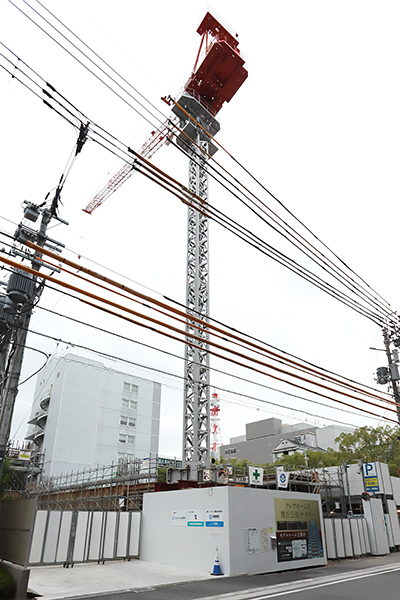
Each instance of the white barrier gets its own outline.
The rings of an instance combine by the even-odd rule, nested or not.
[[[101,562],[112,559],[121,558],[129,558],[138,556],[141,513],[137,512],[65,511],[50,511],[38,510],[36,515],[29,558],[29,564],[63,564],[67,566],[76,562],[96,561]]]

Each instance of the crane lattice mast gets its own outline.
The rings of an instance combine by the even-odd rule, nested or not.
[[[208,159],[218,150],[212,139],[221,128],[216,116],[223,104],[231,99],[245,80],[248,74],[238,47],[238,36],[232,33],[208,11],[197,30],[202,37],[194,69],[177,102],[173,102],[173,118],[166,121],[157,130],[152,132],[140,151],[141,156],[149,158],[165,143],[175,138],[176,143],[189,155],[189,189],[199,197],[206,207],[208,199]],[[183,466],[193,466],[191,477],[197,478],[197,466],[210,464],[210,399],[209,362],[207,320],[209,316],[209,264],[208,219],[204,212],[189,205],[188,212],[186,304],[188,317],[186,327],[183,439]],[[94,197],[84,210],[90,214],[127,180],[133,172],[131,164],[126,163]],[[201,328],[190,316],[200,317],[206,324]],[[194,344],[192,335],[197,337]]]
[[[208,200],[208,160],[218,149],[212,139],[221,127],[216,116],[225,101],[229,101],[247,77],[247,71],[244,67],[244,60],[240,55],[237,36],[230,33],[209,11],[196,31],[203,36],[193,72],[182,94],[172,110],[179,117],[181,131],[175,141],[189,153],[189,189],[199,197],[206,208]],[[197,467],[201,465],[210,466],[210,392],[208,338],[207,325],[199,327],[198,323],[191,320],[190,315],[200,317],[205,325],[209,316],[209,264],[208,219],[205,212],[189,207],[188,212],[186,301],[187,310],[185,364],[183,432],[183,447],[182,456],[183,466],[191,465],[191,478],[197,479]],[[205,55],[199,65],[200,52],[205,45]],[[195,345],[191,336],[197,336]]]

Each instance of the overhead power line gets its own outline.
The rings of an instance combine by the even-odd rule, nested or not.
[[[289,372],[257,359],[211,341],[209,345],[215,349],[210,351],[210,355],[227,361],[238,366],[246,368],[284,383],[346,406],[354,406],[343,401],[295,382],[301,381],[308,385],[312,385],[340,396],[346,396],[358,401],[363,405],[369,405],[382,410],[382,406],[351,393],[345,392]],[[120,304],[67,283],[45,274],[41,274],[42,278],[82,295],[91,298],[91,300],[80,300],[86,303],[141,327],[155,332],[173,340],[196,346],[197,335],[191,335],[188,341],[186,332],[159,320],[150,317]],[[288,376],[295,381],[284,379],[265,370],[265,368]],[[0,257],[1,261],[8,265],[16,267],[18,265],[8,259]],[[20,264],[18,268],[33,274],[37,274],[34,270]],[[376,416],[374,412],[361,407],[355,407],[362,412]],[[115,312],[115,309],[124,311],[130,315],[135,316],[137,319]],[[102,306],[95,303],[99,301],[107,306]],[[388,401],[384,398],[379,400],[387,404]],[[162,331],[157,327],[162,327],[168,331]],[[396,412],[396,409],[387,409],[392,412]],[[82,266],[78,266],[79,271]]]
[[[184,381],[184,376],[179,374],[118,356],[74,342],[70,340],[65,340],[34,330],[29,330],[29,333],[45,338],[92,353],[96,356],[116,361],[162,375],[178,379]],[[354,427],[354,424],[346,422],[341,419],[335,419],[309,412],[297,406],[294,408],[271,401],[218,386],[218,390],[255,401],[261,403],[289,411],[295,411],[312,417],[326,420],[334,423],[338,423]],[[235,374],[220,370],[210,366],[210,371],[224,375],[262,388],[274,392],[326,408],[326,404],[263,384],[246,379]],[[136,344],[142,345],[180,360],[184,360],[184,357],[168,352],[157,347],[142,343],[135,339],[129,338],[84,322],[69,316],[63,315],[42,307],[40,308],[58,316],[80,324],[129,341]],[[357,412],[335,407],[335,410],[355,416],[359,416]],[[382,417],[371,417],[369,418],[381,420]],[[70,361],[73,362],[73,358],[69,358]]]
[[[222,219],[213,206],[207,205],[208,211],[213,213],[213,219],[226,228],[228,221],[230,231],[234,233],[268,256],[282,264],[294,272],[362,315],[368,318],[380,326],[384,325],[387,313],[380,314],[381,309],[378,305],[378,312],[374,312],[369,308],[364,306],[357,301],[347,296],[314,274],[308,271],[284,255],[253,235],[224,215]],[[101,145],[121,158],[121,151],[125,156],[125,160],[132,154],[155,173],[157,178],[160,176],[165,177],[169,185],[174,185],[175,180],[152,165],[137,153],[130,149],[123,146],[120,142],[116,142],[114,137],[109,134],[104,135],[104,129],[100,132],[93,129],[94,125],[90,123],[90,131],[89,138]],[[183,202],[187,204],[190,198],[193,206],[193,200],[198,203],[199,199],[182,185],[176,182],[183,195],[179,195],[176,191],[169,190]],[[87,119],[86,115],[78,111],[75,125],[70,119],[71,111],[68,107],[66,120],[77,128],[79,123]],[[60,108],[65,105],[58,99],[57,104]],[[199,205],[194,206],[199,211]],[[46,97],[53,98],[54,94]],[[56,111],[62,116],[61,111]],[[46,99],[46,104],[50,105]]]
[[[57,34],[62,36],[63,40],[71,44],[73,48],[88,59],[90,63],[96,66],[104,76],[108,77],[113,84],[118,86],[121,90],[123,89],[133,101],[138,102],[136,98],[133,97],[131,93],[127,91],[125,86],[127,86],[134,90],[135,93],[140,93],[134,87],[130,85],[128,81],[120,76],[116,70],[114,69],[105,61],[77,36],[68,28],[50,11],[39,2],[38,3],[41,7],[45,9],[57,22],[67,30],[69,34],[75,37],[79,42],[79,43],[84,45],[86,49],[90,51],[94,55],[95,59],[88,57],[87,54],[67,37],[66,35],[62,33],[51,23],[46,19],[37,11],[24,0],[24,3],[35,12],[35,14],[45,21],[47,25],[51,27]],[[253,194],[249,192],[255,198],[274,215],[283,222],[283,227],[289,227],[295,234],[300,236],[300,239],[297,239],[296,243],[300,242],[300,246],[302,245],[301,238],[309,246],[312,248],[311,253],[308,254],[308,257],[315,261],[315,256],[313,259],[311,254],[314,254],[314,250],[319,253],[322,258],[322,263],[326,265],[325,268],[331,269],[334,268],[339,276],[349,278],[350,285],[360,289],[361,295],[371,294],[372,289],[367,283],[368,290],[362,289],[352,278],[347,275],[339,268],[335,266],[333,267],[326,262],[326,257],[318,250],[313,246],[302,236],[294,231],[294,229],[287,224],[284,223],[281,218],[272,211]],[[251,175],[254,180],[265,189],[266,192],[273,198],[283,207],[287,210],[283,203],[277,199],[277,197],[270,193],[270,191],[264,186],[246,169],[224,148],[223,148],[231,158],[243,168],[247,173]],[[38,24],[35,20],[30,17],[28,17],[33,23],[39,27],[54,41],[66,50],[64,46],[57,40],[41,27]],[[296,219],[308,232],[312,234],[317,241],[321,242],[318,237],[314,234],[290,211],[287,212]],[[113,74],[112,76],[103,68],[99,66],[96,61],[100,60],[107,68],[112,70]],[[69,51],[67,52],[76,59],[83,67],[88,68],[85,64]],[[391,320],[391,311],[388,311],[385,318],[392,322],[393,326],[395,322]],[[238,180],[238,179],[230,174],[229,175],[235,183],[236,182],[246,190]],[[380,302],[375,296],[371,296],[370,301],[374,303]],[[159,114],[163,114],[149,101],[147,101],[152,108],[157,110]],[[150,113],[148,108],[141,103],[139,103],[142,109],[148,111],[150,115]],[[352,273],[356,275],[363,283],[365,283],[363,279],[358,276],[353,270],[349,269]],[[114,76],[115,76],[123,80],[123,85],[116,80]],[[329,250],[337,259],[338,257],[324,244],[323,244],[325,248]],[[27,16],[22,9],[18,7],[13,3],[12,4]],[[349,268],[341,259],[339,259],[344,267]],[[363,312],[364,316],[371,317],[367,312]],[[383,320],[379,319],[379,325],[382,326],[382,321]],[[151,112],[152,118],[155,118],[155,114]],[[91,73],[95,75],[98,79],[98,75],[96,75],[89,69]],[[145,99],[144,95],[140,94],[141,98]],[[110,85],[106,84],[110,89],[112,89]],[[353,308],[359,312],[361,312],[353,306]],[[375,323],[377,319],[372,318],[371,320],[374,320]],[[141,114],[142,117],[148,119]],[[216,143],[222,147],[217,141]],[[294,243],[292,239],[290,243]],[[102,79],[101,82],[105,83]],[[225,169],[223,170],[228,173]],[[195,124],[198,126],[200,124]],[[213,161],[216,162],[214,158]],[[270,226],[272,225],[268,223]],[[119,94],[116,95],[120,96]]]
[[[210,319],[206,326],[213,336],[225,341],[230,341],[245,349],[249,349],[259,355],[264,355],[280,363],[289,365],[293,368],[334,383],[376,398],[382,398],[378,394],[362,389],[358,386],[333,376],[326,371],[322,372],[318,367],[313,368],[302,359],[302,364],[282,354],[270,350],[264,342],[256,343],[248,336],[234,332],[228,327],[221,328],[215,325],[214,319]],[[135,301],[167,317],[172,317],[180,323],[185,325],[188,312],[175,309],[171,306],[136,291],[122,284],[64,258],[60,257],[53,252],[46,249],[43,254],[58,261],[58,267],[65,272],[78,277],[88,282],[93,283],[106,291],[110,288],[85,278],[80,274],[83,272],[110,285],[127,293],[114,292],[125,298],[132,299],[131,295],[136,296],[141,299]],[[199,325],[194,325],[194,329],[203,329],[206,325],[200,316],[196,320]],[[78,274],[70,271],[60,265],[65,264],[78,270]],[[42,257],[43,262],[52,268],[57,266]],[[28,241],[27,246],[35,250],[38,246]]]

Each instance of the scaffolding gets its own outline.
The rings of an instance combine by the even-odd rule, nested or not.
[[[42,476],[43,455],[31,451],[29,460],[25,457],[20,459],[23,449],[18,447],[10,448],[8,454],[16,468],[10,486],[10,491],[14,497],[24,498],[37,497],[39,510],[80,511],[110,511],[125,512],[142,510],[144,493],[170,489],[185,488],[191,479],[190,466],[184,467],[179,461],[160,459],[155,455],[147,459],[124,459],[110,465],[77,471],[50,477]],[[312,468],[307,466],[289,466],[285,468],[287,483],[285,488],[279,486],[276,467],[272,465],[265,465],[263,469],[263,480],[259,485],[265,489],[284,489],[291,492],[306,492],[320,495],[324,515],[333,517],[344,516],[353,508],[347,498],[343,467]],[[220,485],[245,486],[249,486],[248,465],[220,465],[210,470],[199,469],[197,482],[191,481],[192,487]],[[160,483],[164,475],[167,483]],[[226,476],[221,478],[221,472]]]
[[[8,486],[8,492],[13,496],[20,497],[24,497],[29,494],[28,490],[33,485],[37,485],[41,478],[43,470],[44,459],[44,455],[40,450],[28,443],[11,442],[7,445],[6,454],[6,458],[9,462],[11,467],[11,474]]]
[[[143,460],[139,459],[122,460],[115,464],[78,471],[51,477],[44,476],[29,483],[24,490],[20,490],[19,497],[38,497],[38,510],[107,511],[138,511],[142,510],[143,494],[154,490],[155,484],[158,478],[158,457]]]

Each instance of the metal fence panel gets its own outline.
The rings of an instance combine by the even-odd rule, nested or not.
[[[84,512],[78,512],[78,518],[76,531],[75,544],[73,554],[73,562],[82,562],[85,560],[86,548],[87,533],[88,519],[90,513]]]
[[[139,539],[140,531],[141,513],[137,512],[132,512],[131,515],[130,539],[129,548],[129,556],[139,556]]]
[[[102,558],[101,553],[101,548],[102,534],[104,514],[106,514],[102,512],[92,512],[91,515],[90,535],[89,540],[89,551],[88,558],[91,560],[99,560]]]
[[[334,524],[332,519],[324,519],[325,535],[326,540],[327,556],[328,559],[333,559],[337,558],[336,547],[335,543],[334,530]]]
[[[38,510],[36,515],[32,540],[30,553],[29,558],[29,564],[41,563],[43,545],[46,525],[48,515],[48,511]]]
[[[115,545],[117,530],[116,531],[117,517],[117,512],[108,512],[104,514],[106,518],[104,530],[104,546],[103,559],[111,559],[115,557]]]
[[[128,547],[129,519],[131,513],[124,512],[122,513],[118,513],[119,519],[118,527],[117,540],[116,556],[122,558],[129,556]]]
[[[42,562],[47,563],[54,563],[56,558],[57,545],[58,541],[61,518],[61,511],[51,511],[48,515],[45,539],[44,550],[43,555]]]
[[[61,523],[56,557],[55,561],[58,563],[67,561],[68,551],[70,539],[71,531],[72,515],[72,511],[64,511],[61,515]]]

